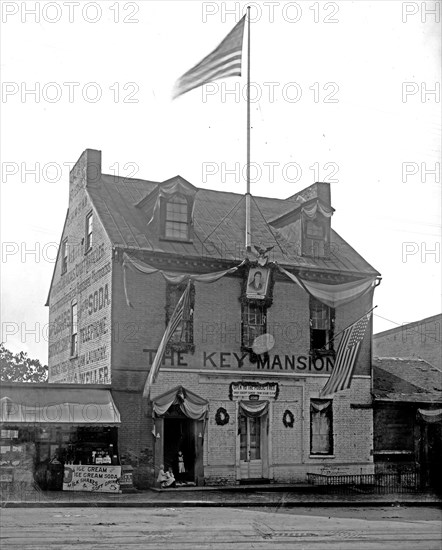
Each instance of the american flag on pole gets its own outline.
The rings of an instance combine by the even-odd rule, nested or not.
[[[177,304],[162,338],[147,378],[143,390],[143,397],[149,398],[150,394],[150,390],[157,377],[169,341],[184,319],[190,305],[190,293],[191,281],[190,278],[185,290]],[[184,322],[183,324],[182,330],[184,330]]]
[[[349,388],[350,386],[356,362],[367,325],[371,315],[371,311],[359,320],[345,329],[342,335],[337,351],[335,364],[332,372],[327,382],[321,391],[319,397],[324,397]]]
[[[241,76],[242,49],[245,20],[245,15],[212,53],[180,77],[176,82],[173,94],[173,99],[193,89],[218,79],[233,76]]]

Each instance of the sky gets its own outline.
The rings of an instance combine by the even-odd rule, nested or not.
[[[245,76],[221,80],[171,100],[175,80],[213,50],[241,18],[248,4],[251,8],[251,194],[284,199],[317,181],[330,181],[334,214],[331,226],[382,274],[382,282],[375,292],[374,333],[441,312],[440,69],[440,4],[436,2],[367,1],[299,2],[104,1],[80,2],[3,2],[1,8],[1,242],[1,341],[14,352],[24,351],[46,363],[48,311],[45,305],[68,203],[69,170],[86,148],[102,150],[103,172],[161,182],[178,174],[199,187],[245,193],[246,133]]]

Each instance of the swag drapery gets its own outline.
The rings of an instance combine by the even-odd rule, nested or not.
[[[279,271],[285,275],[319,301],[330,307],[335,308],[348,303],[362,296],[373,288],[377,277],[373,276],[367,277],[347,283],[335,284],[328,284],[309,281],[302,277],[289,272],[278,265]]]
[[[442,421],[442,409],[418,409],[418,414],[420,418],[421,419],[425,422],[430,423],[441,423]]]
[[[164,415],[172,405],[178,405],[183,413],[188,417],[194,420],[203,420],[206,418],[208,410],[208,401],[181,386],[178,386],[153,400],[153,411],[159,416]]]
[[[301,276],[289,272],[285,269],[277,264],[279,271],[301,287],[308,293],[329,307],[335,308],[348,303],[362,296],[374,288],[377,276],[371,276],[359,279],[351,282],[338,284],[328,284],[309,281]],[[125,252],[123,255],[123,282],[126,301],[128,306],[132,307],[129,297],[127,282],[127,269],[130,268],[137,272],[148,275],[156,273],[160,273],[166,281],[172,284],[180,284],[191,279],[196,282],[207,283],[211,283],[215,282],[226,275],[233,273],[245,264],[247,260],[244,260],[237,266],[225,270],[202,274],[174,272],[162,270],[154,267],[146,263],[134,258]]]
[[[269,401],[240,401],[239,406],[240,412],[244,414],[245,416],[253,418],[257,418],[263,416],[268,412],[269,406]]]
[[[315,218],[318,211],[326,218],[330,218],[333,214],[333,208],[327,208],[323,205],[317,200],[317,201],[309,206],[302,206],[301,211],[305,216],[311,219]]]
[[[140,273],[148,275],[156,273],[160,273],[166,281],[172,284],[178,284],[186,282],[190,279],[196,282],[207,283],[211,283],[215,282],[226,275],[233,273],[245,264],[246,260],[242,261],[239,265],[226,270],[202,274],[174,272],[161,270],[134,258],[125,253],[123,255],[123,270],[124,289],[127,305],[132,307],[128,294],[126,274],[127,268],[131,268]]]

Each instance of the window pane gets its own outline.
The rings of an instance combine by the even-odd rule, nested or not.
[[[165,236],[169,238],[184,239],[188,239],[188,204],[185,198],[177,196],[167,201],[165,208]]]
[[[184,239],[188,239],[188,224],[180,222],[172,221],[166,221],[165,228],[165,237]]]
[[[77,304],[75,301],[71,306],[71,356],[77,355],[78,345],[77,322]]]
[[[310,409],[311,421],[311,454],[332,454],[332,405],[319,410],[311,405]],[[328,403],[327,401],[323,401],[324,405]]]
[[[87,216],[86,221],[86,250],[88,250],[92,247],[93,239],[93,217],[92,213]]]
[[[311,238],[322,238],[324,234],[324,230],[323,226],[316,223],[312,221],[308,221],[307,224],[307,236]]]
[[[243,338],[243,345],[247,347],[251,347],[256,337],[257,337],[265,333],[266,329],[265,318],[265,310],[263,307],[247,304],[243,308],[243,330],[242,334]]]
[[[247,460],[247,418],[241,414],[240,419],[240,460],[245,461]]]
[[[260,431],[261,423],[261,418],[249,418],[250,428],[250,456],[251,460],[256,460],[261,458],[261,429]]]

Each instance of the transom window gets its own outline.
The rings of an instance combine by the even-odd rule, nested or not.
[[[266,310],[265,306],[248,303],[243,305],[242,314],[242,346],[246,348],[252,348],[254,342],[257,337],[266,333]]]
[[[187,200],[181,196],[177,195],[169,199],[165,204],[165,219],[164,236],[167,238],[181,240],[189,240],[189,208]]]

